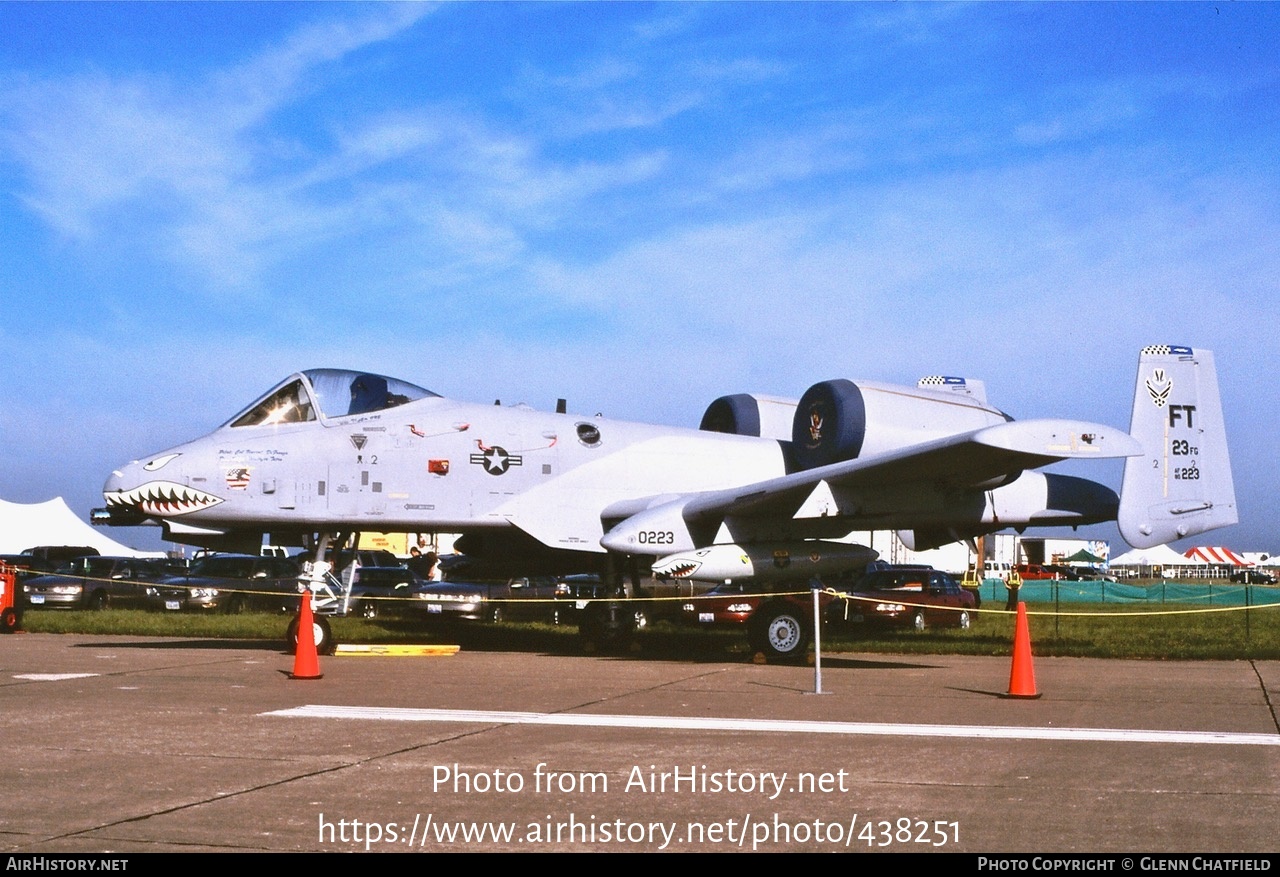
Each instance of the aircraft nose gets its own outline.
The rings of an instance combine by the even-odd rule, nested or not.
[[[189,485],[184,465],[173,462],[185,457],[185,451],[173,450],[144,460],[134,461],[113,471],[104,484],[103,493],[108,508],[116,510],[123,517],[133,514],[155,517],[171,517],[199,512],[224,502],[224,498]]]
[[[104,499],[110,495],[117,495],[137,483],[136,470],[139,464],[135,461],[113,471],[104,484],[103,489]],[[132,470],[133,476],[129,477]]]

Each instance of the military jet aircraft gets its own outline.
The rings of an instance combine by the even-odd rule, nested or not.
[[[266,533],[274,544],[314,545],[319,561],[332,541],[358,531],[462,533],[459,549],[476,558],[507,561],[521,572],[598,570],[623,578],[625,567],[718,546],[806,557],[819,547],[813,540],[838,540],[857,530],[896,529],[907,547],[923,549],[1011,527],[1074,526],[1116,519],[1131,545],[1150,546],[1236,522],[1235,502],[1212,353],[1187,347],[1157,345],[1141,352],[1130,434],[1109,426],[1065,420],[1015,420],[988,402],[982,382],[953,377],[925,377],[915,387],[839,379],[816,383],[797,400],[738,393],[710,404],[698,429],[680,429],[565,413],[455,401],[401,380],[358,371],[315,369],[290,376],[208,435],[127,464],[109,475],[95,522],[116,525],[159,523],[172,541],[226,550],[255,550]],[[1034,471],[1058,460],[1128,458],[1121,496],[1102,484],[1074,476]],[[870,554],[851,549],[848,555],[864,565]]]

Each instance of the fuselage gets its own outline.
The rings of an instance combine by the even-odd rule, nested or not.
[[[249,548],[266,532],[279,544],[303,544],[312,534],[343,532],[452,532],[488,540],[490,554],[522,550],[599,554],[606,550],[660,556],[721,541],[747,543],[841,537],[856,529],[916,529],[916,541],[951,540],[1012,525],[1089,523],[1115,516],[1116,495],[1100,484],[1031,472],[964,487],[918,467],[899,468],[897,477],[834,491],[815,479],[812,496],[782,515],[733,514],[723,517],[725,533],[692,532],[682,524],[683,504],[693,497],[772,483],[803,471],[819,472],[845,458],[875,459],[1010,421],[982,400],[930,389],[838,381],[816,385],[796,406],[792,440],[669,427],[450,400],[411,384],[368,373],[321,369],[291,376],[211,434],[113,471],[104,488],[111,523],[160,522],[171,540],[221,548]],[[1072,503],[1055,502],[1065,484],[1072,489]]]
[[[778,441],[508,407],[461,403],[420,390],[416,398],[348,413],[350,406],[325,405],[308,372],[286,380],[257,403],[209,435],[131,463],[112,473],[103,490],[109,508],[133,510],[162,523],[179,542],[184,534],[199,542],[200,532],[253,529],[276,533],[307,533],[319,531],[462,532],[516,526],[550,547],[600,552],[600,509],[618,501],[640,496],[714,489],[782,475],[787,464]],[[289,402],[301,392],[310,397],[309,405]]]
[[[925,377],[914,387],[836,379],[816,382],[798,400],[738,393],[713,400],[697,430],[453,401],[407,382],[363,372],[319,368],[291,376],[209,435],[120,467],[103,487],[108,509],[94,511],[94,522],[120,525],[159,522],[171,540],[217,548],[253,548],[267,532],[280,544],[327,544],[331,536],[359,531],[460,533],[478,549],[522,563],[552,553],[552,564],[611,554],[662,557],[712,546],[804,552],[818,539],[843,539],[856,530],[896,530],[907,547],[922,549],[1007,528],[1075,526],[1119,519],[1126,540],[1143,547],[1236,522],[1235,503],[1212,353],[1183,346],[1154,344],[1140,354],[1131,435],[1105,425],[1060,419],[1017,421],[987,403],[982,382],[947,376]],[[1125,458],[1125,506],[1112,489],[1087,479],[1036,471],[1059,460]]]

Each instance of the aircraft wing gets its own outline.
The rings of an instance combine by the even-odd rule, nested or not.
[[[664,553],[709,544],[721,524],[729,517],[786,519],[853,514],[858,494],[882,497],[909,493],[914,485],[958,489],[994,486],[1017,477],[1021,472],[1066,459],[1106,459],[1141,454],[1141,446],[1125,432],[1104,425],[1066,420],[1012,421],[916,445],[895,452],[839,462],[736,488],[676,496],[666,496],[619,503],[605,510],[602,517],[609,529],[600,543],[607,549],[627,553]]]

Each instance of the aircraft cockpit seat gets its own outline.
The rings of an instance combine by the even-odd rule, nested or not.
[[[378,411],[388,407],[388,387],[386,379],[377,375],[361,374],[354,379],[351,384],[351,401],[347,414],[352,415],[368,413]]]

